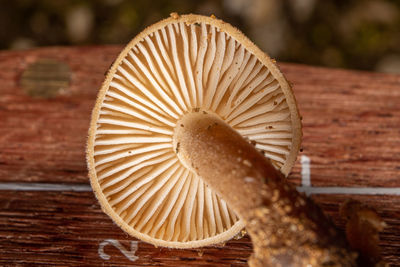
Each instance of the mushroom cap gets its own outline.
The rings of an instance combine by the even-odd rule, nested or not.
[[[100,91],[92,115],[87,148],[87,158],[91,185],[104,211],[128,234],[155,245],[180,248],[199,247],[223,242],[237,235],[245,225],[219,196],[188,168],[183,165],[178,157],[179,145],[173,142],[174,128],[181,127],[179,120],[183,115],[192,112],[212,113],[222,119],[251,142],[285,175],[289,173],[296,159],[301,140],[301,124],[296,102],[290,86],[274,62],[236,28],[218,19],[193,14],[180,16],[174,15],[147,28],[133,39],[120,54],[109,71]]]

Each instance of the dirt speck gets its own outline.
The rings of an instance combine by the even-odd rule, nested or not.
[[[197,253],[199,257],[202,257],[204,254],[204,250],[203,249],[199,249],[198,251],[197,249]]]
[[[170,13],[170,16],[174,19],[179,19],[180,17],[178,13],[174,12]]]
[[[246,160],[243,161],[243,164],[246,166],[251,167],[252,165],[250,161],[246,159]]]
[[[244,178],[244,181],[247,183],[251,183],[255,182],[255,178],[247,176],[247,177]]]

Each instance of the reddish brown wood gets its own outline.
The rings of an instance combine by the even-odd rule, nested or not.
[[[0,52],[0,59],[0,176],[0,181],[55,182],[71,182],[88,183],[85,158],[84,153],[89,120],[99,86],[104,78],[104,74],[120,50],[122,46],[113,46],[111,47],[49,48],[23,52]],[[54,98],[46,99],[29,97],[20,86],[19,81],[24,69],[30,64],[42,58],[47,59],[55,59],[67,63],[72,71],[71,86]]]
[[[84,150],[89,119],[96,95],[106,71],[122,47],[118,46],[102,46],[104,47],[49,48],[20,52],[0,52],[0,147],[0,180],[5,181],[9,180],[51,182],[87,182],[84,155]],[[312,163],[313,181],[314,185],[371,186],[400,186],[400,179],[396,179],[400,172],[400,75],[392,75],[327,69],[289,64],[281,64],[282,70],[293,84],[304,124],[303,153],[311,157]],[[71,86],[53,99],[38,99],[27,96],[19,85],[19,79],[24,69],[31,63],[43,58],[57,59],[68,64],[72,71]],[[298,160],[291,179],[298,182],[300,164]]]
[[[303,153],[311,158],[312,183],[316,186],[363,186],[400,187],[400,75],[394,75],[320,68],[289,64],[282,64],[282,70],[293,84],[295,93],[303,120]],[[297,179],[300,172],[298,160],[292,176]]]
[[[387,224],[387,227],[380,234],[380,243],[383,250],[383,255],[386,261],[391,263],[391,266],[400,266],[400,218],[399,214],[400,206],[400,196],[371,196],[353,195],[351,198],[367,205],[378,211]],[[345,220],[339,216],[339,206],[350,198],[348,195],[316,195],[312,197],[333,220],[342,230],[345,226]]]
[[[101,259],[98,253],[99,244],[106,239],[118,239],[124,247],[129,248],[129,241],[134,240],[122,232],[101,210],[96,200],[91,192],[22,192],[2,191],[0,195],[0,265],[13,265],[17,263],[29,265],[33,263],[42,265],[49,264],[53,265],[74,266],[81,265],[98,266],[102,264],[109,266],[120,266],[124,264],[167,266],[207,266],[246,266],[246,260],[252,252],[251,242],[247,236],[238,240],[232,240],[221,246],[198,249],[187,249],[183,250],[160,248],[141,242],[136,254],[139,258],[136,262],[132,263],[118,250],[111,246],[105,246],[105,252],[112,256],[108,261]],[[353,198],[367,204],[380,211],[381,215],[386,219],[388,226],[381,235],[381,242],[385,259],[395,266],[399,266],[400,244],[400,222],[398,212],[400,208],[400,197],[386,196],[353,196]],[[349,197],[342,195],[320,195],[313,197],[334,220],[342,228],[345,222],[338,217],[338,205]]]
[[[112,257],[107,262],[99,257],[98,250],[99,244],[106,239],[115,239],[120,241],[123,246],[130,250],[130,240],[134,240],[121,231],[101,210],[95,198],[91,192],[80,193],[68,192],[19,192],[3,191],[0,195],[0,266],[8,265],[23,264],[30,265],[34,263],[42,266],[46,264],[68,266],[99,266],[105,263],[107,266],[136,265],[167,266],[232,266],[247,266],[246,261],[252,250],[250,241],[248,237],[238,240],[234,240],[225,245],[200,249],[189,249],[181,250],[175,249],[157,248],[152,245],[140,241],[136,255],[140,258],[134,262],[129,261],[119,250],[112,246],[106,246],[104,251]]]
[[[84,150],[91,111],[105,72],[122,47],[118,46],[101,46],[103,47],[47,48],[25,51],[0,51],[0,182],[88,183]],[[282,70],[293,84],[304,124],[303,153],[311,158],[311,179],[314,186],[400,187],[400,75],[392,75],[327,69],[290,64],[281,64]],[[137,253],[139,260],[133,263],[112,246],[106,246],[105,251],[111,255],[111,259],[107,261],[100,258],[97,252],[99,244],[106,239],[117,239],[127,248],[130,240],[100,209],[91,192],[24,192],[0,191],[0,265],[61,265],[65,266],[90,265],[97,266],[102,264],[110,266],[133,265],[152,265],[175,266],[194,265],[246,266],[245,261],[251,252],[251,244],[248,238],[230,241],[223,247],[205,248],[203,257],[195,250],[178,250],[159,248],[140,242]],[[55,98],[33,98],[25,94],[20,85],[20,77],[29,64],[43,58],[59,60],[68,64],[72,72],[70,87],[61,92]],[[351,196],[379,210],[388,225],[382,235],[381,245],[386,259],[395,266],[400,266],[400,196]],[[336,195],[319,195],[313,197],[333,218],[338,225],[343,227],[343,222],[338,215],[338,205],[350,196]],[[300,161],[298,160],[289,180],[296,185],[300,183]]]

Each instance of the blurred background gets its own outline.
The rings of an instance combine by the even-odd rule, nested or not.
[[[172,12],[187,13],[213,14],[239,28],[251,38],[259,47],[278,60],[321,66],[400,73],[400,0],[217,0],[100,0],[96,1],[82,0],[56,0],[18,0],[12,1],[0,0],[0,49],[29,49],[42,46],[73,45],[125,44],[145,27],[167,16]]]

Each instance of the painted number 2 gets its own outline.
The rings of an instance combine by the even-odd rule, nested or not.
[[[103,248],[107,245],[112,245],[121,251],[121,253],[131,261],[133,262],[139,259],[139,257],[135,255],[136,252],[138,248],[138,241],[131,241],[130,246],[131,246],[130,251],[125,248],[118,240],[111,239],[107,239],[105,240],[99,244],[98,253],[101,258],[105,260],[109,260],[111,256],[105,253]]]

